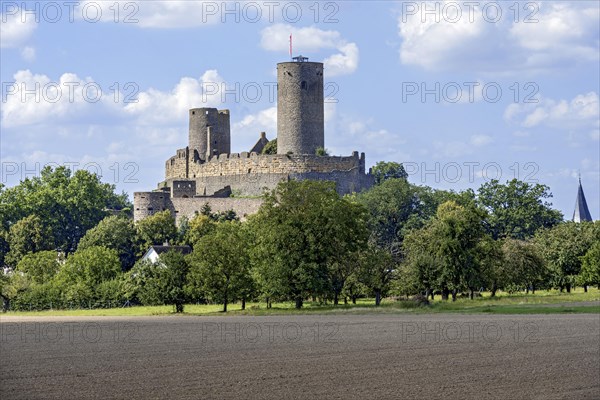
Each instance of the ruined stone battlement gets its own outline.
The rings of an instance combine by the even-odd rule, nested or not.
[[[169,159],[165,165],[165,180],[180,179],[193,179],[211,176],[224,176],[253,174],[280,174],[291,173],[349,171],[355,170],[360,173],[365,173],[365,156],[363,152],[359,157],[358,151],[349,156],[286,155],[262,155],[247,152],[227,154],[222,154],[212,157],[206,161],[195,161],[188,157],[189,152],[185,149],[177,150],[177,155]]]

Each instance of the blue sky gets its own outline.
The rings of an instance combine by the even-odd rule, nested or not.
[[[276,136],[276,102],[272,94],[276,63],[289,60],[289,34],[293,36],[294,53],[325,63],[326,97],[326,146],[334,155],[349,155],[354,150],[365,151],[369,167],[380,160],[404,162],[413,183],[454,190],[476,188],[493,177],[504,181],[514,177],[551,186],[553,205],[570,218],[573,212],[579,171],[593,219],[600,218],[599,6],[596,1],[526,2],[398,2],[384,1],[303,2],[117,1],[43,2],[1,1],[1,63],[2,99],[0,111],[2,182],[10,186],[47,164],[63,164],[100,172],[104,180],[129,193],[152,189],[164,178],[164,161],[187,143],[187,108],[206,106],[231,109],[233,152],[247,151],[265,130],[269,139]]]

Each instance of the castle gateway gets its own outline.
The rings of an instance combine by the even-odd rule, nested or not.
[[[277,154],[261,154],[268,141],[265,133],[261,132],[258,141],[249,152],[231,153],[230,110],[218,110],[214,108],[199,108],[189,110],[189,131],[188,146],[179,150],[165,163],[165,180],[152,192],[134,192],[134,219],[139,220],[160,211],[169,210],[178,219],[183,216],[191,218],[207,204],[215,211],[233,210],[242,218],[257,211],[263,201],[259,196],[266,190],[274,189],[281,180],[300,179],[335,181],[338,193],[343,194],[360,191],[372,187],[374,180],[371,174],[365,172],[365,155],[356,151],[347,157],[318,155],[318,150],[324,148],[324,116],[323,63],[309,62],[307,58],[301,56],[277,65]]]

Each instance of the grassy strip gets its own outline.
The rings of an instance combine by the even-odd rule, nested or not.
[[[411,301],[384,300],[380,307],[374,307],[374,299],[360,299],[356,304],[324,305],[307,301],[301,310],[294,309],[294,303],[275,303],[271,309],[267,309],[264,303],[248,303],[246,310],[241,310],[241,304],[230,304],[228,314],[221,312],[222,306],[218,304],[204,305],[191,304],[185,306],[185,315],[248,315],[254,316],[273,315],[332,314],[399,313],[454,313],[477,314],[483,313],[500,314],[550,314],[573,313],[600,313],[600,305],[583,306],[578,304],[569,305],[568,303],[596,301],[600,300],[600,291],[594,288],[585,293],[580,289],[570,294],[554,291],[540,291],[533,295],[500,293],[494,298],[489,297],[489,293],[473,300],[461,298],[456,301],[442,301],[439,295],[429,306],[420,306]],[[31,311],[8,312],[0,315],[13,316],[143,316],[174,314],[173,306],[144,306],[123,308]]]

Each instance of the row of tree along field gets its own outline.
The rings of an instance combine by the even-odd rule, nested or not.
[[[131,218],[131,206],[125,194],[115,194],[114,186],[102,183],[97,176],[81,170],[73,174],[66,168],[44,169],[39,177],[27,179],[11,189],[0,186],[0,259],[5,271],[0,276],[0,291],[4,309],[32,309],[76,307],[96,303],[173,304],[178,312],[189,302],[221,303],[225,312],[230,302],[261,301],[293,301],[299,309],[307,299],[333,303],[353,301],[360,297],[374,297],[377,304],[388,295],[453,298],[462,293],[473,296],[481,290],[510,292],[552,288],[569,291],[574,286],[600,285],[600,222],[565,223],[560,212],[551,208],[549,187],[515,180],[504,183],[491,180],[475,191],[451,192],[410,184],[401,163],[378,163],[374,170],[377,184],[368,191],[340,198],[331,182],[295,181],[281,183],[274,191],[264,193],[264,202],[258,213],[241,223],[235,213],[214,213],[207,207],[190,220],[182,219],[177,227],[168,210],[134,223]],[[188,256],[174,250],[163,254],[156,264],[140,259],[150,246],[166,243],[191,246],[192,251]]]

